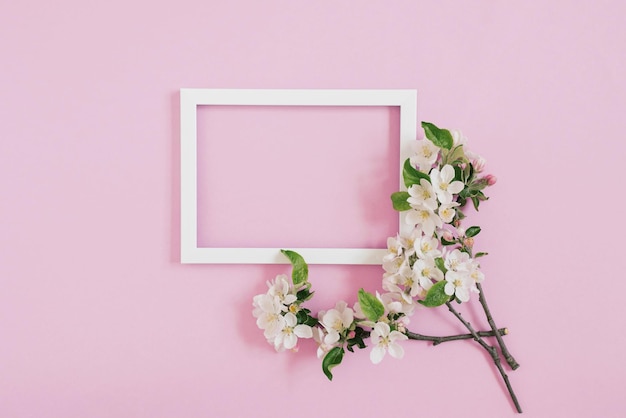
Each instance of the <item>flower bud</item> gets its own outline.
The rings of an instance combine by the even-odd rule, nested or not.
[[[484,158],[480,156],[477,156],[476,158],[472,160],[472,164],[476,173],[479,173],[483,171],[485,166],[486,162]]]
[[[445,230],[442,236],[445,240],[450,242],[454,240],[454,236],[450,231],[446,230]]]
[[[468,237],[463,240],[463,243],[466,247],[470,248],[472,247],[474,243],[474,239],[472,237]]]
[[[356,335],[355,331],[350,331],[347,336],[348,339],[353,339]]]
[[[497,180],[496,176],[490,174],[486,176],[485,177],[486,181],[487,179],[487,183],[489,186],[493,186],[497,181]]]

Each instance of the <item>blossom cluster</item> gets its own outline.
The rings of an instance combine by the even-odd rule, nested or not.
[[[348,307],[346,302],[340,300],[333,309],[319,312],[320,326],[314,329],[314,338],[318,345],[317,355],[321,359],[334,349],[347,350],[352,351],[355,345],[360,348],[366,348],[364,339],[369,337],[372,344],[372,350],[369,355],[372,363],[379,364],[388,352],[393,357],[400,359],[404,356],[404,350],[397,342],[406,340],[407,336],[403,332],[407,323],[403,319],[403,304],[390,298],[388,294],[381,295],[377,293],[375,296],[362,290],[358,293],[360,302],[356,302],[352,308]],[[379,310],[378,314],[371,312],[371,304],[376,305]],[[361,303],[367,304],[368,308],[362,309]]]
[[[466,139],[460,131],[449,131],[448,137],[432,124],[424,124],[427,137],[416,142],[414,155],[406,162],[403,172],[407,191],[395,193],[392,197],[396,209],[406,212],[405,219],[412,228],[409,234],[387,238],[388,253],[383,260],[383,289],[399,295],[410,305],[416,301],[429,306],[428,296],[431,291],[438,305],[446,301],[445,296],[460,302],[468,302],[472,293],[478,293],[477,284],[483,280],[484,276],[476,259],[486,253],[473,254],[474,236],[480,232],[480,228],[476,226],[466,229],[460,226],[465,216],[462,209],[469,199],[477,210],[480,202],[487,199],[483,192],[484,188],[495,183],[496,179],[493,175],[482,176],[485,159],[465,149]]]
[[[467,150],[465,137],[458,131],[449,131],[424,122],[425,138],[416,141],[414,155],[405,161],[403,175],[406,190],[394,193],[391,197],[394,208],[405,213],[404,219],[412,227],[408,234],[387,238],[388,250],[382,261],[383,272],[382,287],[385,292],[373,294],[360,289],[357,302],[351,307],[344,301],[338,302],[334,308],[313,315],[301,304],[312,297],[306,264],[298,254],[283,250],[293,264],[292,282],[283,274],[268,283],[268,293],[253,297],[254,315],[267,340],[277,351],[296,349],[299,338],[313,338],[318,345],[317,356],[323,359],[323,372],[332,380],[331,368],[341,363],[345,350],[352,351],[354,347],[365,348],[368,337],[371,345],[370,359],[376,365],[389,353],[391,357],[402,358],[405,352],[399,343],[408,339],[410,334],[406,327],[417,306],[434,307],[456,300],[459,304],[469,301],[471,293],[479,293],[479,283],[485,279],[477,259],[487,253],[473,253],[474,237],[481,231],[477,225],[464,229],[460,223],[465,217],[463,210],[467,202],[471,202],[477,211],[481,201],[488,200],[482,190],[495,183],[495,176],[483,174],[485,159]]]
[[[313,294],[308,278],[308,266],[302,257],[293,251],[281,250],[292,264],[291,281],[283,274],[268,283],[268,293],[255,296],[253,313],[268,342],[278,351],[297,350],[298,339],[313,338],[318,345],[317,356],[322,359],[322,371],[331,381],[333,377],[331,370],[342,362],[346,350],[353,353],[355,347],[362,349],[371,346],[370,359],[376,365],[388,354],[397,359],[404,357],[404,349],[400,343],[408,339],[430,341],[435,345],[447,341],[472,338],[487,351],[503,379],[518,413],[522,410],[502,365],[503,358],[513,371],[520,366],[508,350],[502,338],[507,332],[506,328],[498,330],[487,305],[485,295],[480,294],[480,302],[491,327],[491,331],[476,331],[451,304],[468,302],[472,293],[482,292],[483,274],[477,259],[487,253],[474,252],[474,237],[482,231],[478,226],[462,227],[463,209],[469,201],[477,211],[481,202],[488,200],[482,191],[496,182],[495,176],[483,174],[485,159],[466,150],[466,139],[460,132],[441,129],[431,123],[423,122],[425,137],[416,142],[414,154],[403,163],[403,178],[406,189],[391,194],[393,208],[404,213],[403,217],[410,227],[408,232],[387,239],[388,250],[382,261],[383,272],[382,287],[385,292],[372,294],[360,288],[357,302],[351,307],[344,301],[337,302],[334,308],[311,315],[311,311],[302,306]],[[434,307],[445,305],[470,333],[443,337],[422,335],[408,330],[409,318],[420,307]],[[502,354],[501,358],[496,348],[484,341],[483,337],[495,337]]]
[[[256,295],[253,299],[253,314],[257,321],[257,326],[264,331],[265,338],[277,351],[292,350],[297,351],[298,339],[313,338],[318,345],[317,356],[323,358],[334,349],[353,351],[353,346],[365,348],[364,338],[371,338],[373,345],[370,357],[374,364],[380,363],[388,351],[392,357],[403,358],[404,352],[398,341],[406,340],[407,336],[403,332],[409,319],[402,320],[406,303],[393,299],[391,294],[376,294],[375,300],[373,295],[363,291],[361,298],[369,306],[373,304],[379,306],[382,313],[376,317],[364,313],[358,301],[351,307],[344,301],[338,301],[333,309],[318,312],[317,319],[310,315],[310,311],[300,305],[312,296],[308,282],[296,289],[287,276],[281,273],[272,281],[267,281],[268,289],[267,293]]]
[[[308,292],[307,296],[311,296],[305,285],[300,289],[294,288],[286,275],[279,275],[272,281],[267,281],[268,293],[256,295],[253,299],[253,314],[257,321],[257,326],[264,331],[264,335],[268,342],[278,351],[296,349],[299,338],[311,338],[313,334],[311,324],[316,322],[305,309],[301,308],[300,304],[304,301],[298,299],[298,290]]]

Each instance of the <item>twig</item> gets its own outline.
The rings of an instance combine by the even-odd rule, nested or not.
[[[489,324],[491,329],[495,331],[497,327],[489,309],[484,292],[482,288],[481,283],[477,283],[477,287],[479,291],[479,300],[482,306],[487,318]],[[503,355],[506,361],[513,370],[516,370],[520,365],[510,353],[503,340],[500,335],[496,333],[495,337],[501,349]]]
[[[405,333],[409,339],[414,340],[428,341],[432,341],[434,346],[445,342],[459,340],[469,339],[473,339],[475,337],[471,334],[463,334],[439,337],[435,336],[429,336],[411,332],[407,330]],[[480,331],[476,333],[481,337],[492,337],[496,335],[493,331]],[[498,329],[498,336],[506,335],[509,331],[505,328],[500,328],[502,329]]]
[[[508,375],[507,375],[502,366],[499,355],[496,349],[485,342],[472,327],[470,323],[464,320],[459,312],[456,311],[450,302],[446,302],[446,305],[450,311],[457,317],[470,332],[475,340],[490,354],[494,362],[504,381],[509,393],[518,413],[522,413],[522,410],[512,387],[509,381]]]

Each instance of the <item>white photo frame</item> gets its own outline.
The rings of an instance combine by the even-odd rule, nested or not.
[[[400,188],[404,187],[402,176],[402,167],[404,162],[412,153],[412,146],[417,136],[417,90],[323,90],[245,89],[205,89],[183,88],[180,92],[181,162],[181,263],[190,264],[288,264],[289,260],[280,252],[281,248],[210,248],[198,246],[198,232],[197,125],[197,107],[204,105],[263,106],[371,106],[400,107],[400,153],[399,157],[400,177]],[[343,264],[362,265],[381,264],[387,249],[355,248],[287,248],[298,253],[310,264]],[[401,233],[408,232],[408,226],[404,220],[405,214],[399,213],[399,229]]]

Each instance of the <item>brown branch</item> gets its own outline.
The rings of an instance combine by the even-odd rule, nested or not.
[[[459,340],[472,339],[475,337],[471,334],[463,334],[447,336],[429,336],[411,332],[407,330],[405,333],[409,339],[413,340],[428,341],[432,341],[434,345],[438,345],[445,342]],[[481,337],[492,337],[496,335],[493,331],[480,331],[476,333]],[[498,329],[498,336],[502,336],[507,334],[508,330],[506,328]]]
[[[496,349],[485,342],[478,334],[471,325],[471,324],[463,319],[460,313],[456,311],[449,301],[445,303],[448,308],[470,332],[474,339],[476,341],[489,353],[493,360],[504,381],[513,402],[518,413],[522,413],[522,410],[512,387],[509,381],[508,375],[507,375],[502,366],[499,355]]]
[[[506,361],[513,370],[516,370],[520,365],[510,353],[501,336],[497,334],[495,336],[499,346]],[[477,283],[477,287],[479,291],[479,300],[482,306],[487,318],[489,324],[491,329],[495,331],[497,327],[489,309],[484,292],[480,283]]]

